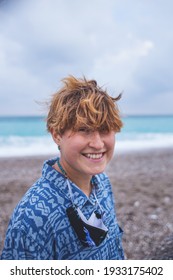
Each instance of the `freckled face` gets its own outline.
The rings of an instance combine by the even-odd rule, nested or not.
[[[67,173],[76,176],[84,176],[84,177],[93,175],[98,174],[104,171],[108,163],[111,159],[113,155],[115,142],[115,135],[114,131],[106,132],[103,133],[98,131],[87,131],[84,129],[74,133],[70,130],[65,131],[65,132],[59,139],[59,143],[61,150],[61,158],[60,160]]]

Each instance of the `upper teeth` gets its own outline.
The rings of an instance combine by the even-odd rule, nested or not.
[[[103,154],[102,153],[100,154],[85,154],[86,157],[90,158],[97,159],[101,158]]]

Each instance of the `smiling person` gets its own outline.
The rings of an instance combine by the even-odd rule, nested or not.
[[[80,79],[70,76],[63,80],[63,87],[56,93],[52,97],[47,118],[47,129],[51,134],[54,141],[58,146],[61,155],[55,159],[47,160],[44,164],[42,172],[42,176],[28,191],[15,209],[8,227],[4,247],[2,254],[1,259],[53,259],[66,260],[70,259],[79,260],[107,260],[124,259],[124,255],[122,245],[122,231],[117,222],[115,211],[113,194],[110,182],[104,170],[114,154],[115,134],[121,130],[122,123],[116,101],[121,97],[113,98],[93,80]]]

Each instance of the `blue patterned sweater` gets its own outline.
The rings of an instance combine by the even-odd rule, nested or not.
[[[71,200],[67,185],[66,178],[60,173],[55,170],[52,166],[57,159],[53,159],[45,162],[43,166],[42,177],[30,188],[16,207],[10,220],[6,235],[4,246],[1,257],[1,259],[26,260],[26,259],[43,260],[105,260],[124,259],[124,255],[122,247],[122,231],[117,223],[114,207],[114,200],[110,182],[108,178],[104,173],[94,176],[95,193],[100,204],[105,213],[104,223],[108,229],[108,233],[105,239],[99,246],[89,247],[83,247],[75,232],[71,226],[65,210],[71,205]],[[87,220],[95,210],[99,211],[93,191],[88,198],[74,183],[70,182],[73,194],[74,202],[81,209]]]

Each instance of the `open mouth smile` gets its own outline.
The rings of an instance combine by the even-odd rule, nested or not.
[[[92,159],[101,159],[103,157],[104,153],[85,153],[87,154],[82,154],[86,157]]]

